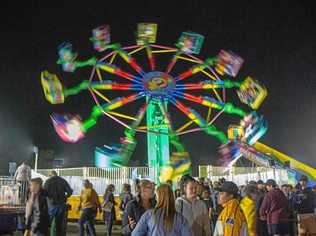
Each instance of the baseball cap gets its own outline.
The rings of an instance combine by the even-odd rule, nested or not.
[[[252,180],[247,183],[250,185],[257,185],[257,182],[253,180]]]
[[[226,192],[231,194],[235,196],[239,195],[238,194],[238,190],[239,191],[238,187],[234,182],[230,181],[226,181],[219,187],[218,191],[221,192]]]
[[[266,183],[266,185],[275,187],[276,185],[277,187],[276,181],[272,179],[268,179]]]
[[[260,185],[264,185],[265,184],[264,181],[260,180],[257,181],[258,186],[260,183]]]

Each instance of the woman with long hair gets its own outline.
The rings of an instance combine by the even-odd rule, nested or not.
[[[147,211],[143,215],[132,233],[132,236],[152,235],[157,236],[191,236],[192,234],[187,222],[185,218],[178,213],[175,208],[175,201],[174,197],[173,192],[169,184],[161,184],[156,191],[157,199],[157,203],[155,208]]]

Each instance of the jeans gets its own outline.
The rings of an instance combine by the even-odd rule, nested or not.
[[[50,205],[49,208],[49,213],[51,220],[51,224],[50,235],[53,236],[64,236],[66,235],[67,217],[67,208],[66,204],[59,204],[57,205]]]
[[[108,221],[105,221],[105,223],[107,230],[107,236],[111,236],[112,234],[113,220],[112,219]]]
[[[84,236],[85,235],[85,231],[84,227],[85,223],[87,225],[87,229],[89,233],[90,236],[96,236],[96,233],[94,225],[94,221],[95,213],[93,209],[89,208],[84,208],[86,209],[82,209],[82,212],[78,222],[79,224],[79,228],[80,236]]]

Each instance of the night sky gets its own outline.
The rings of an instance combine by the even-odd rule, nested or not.
[[[146,1],[84,1],[80,4],[66,0],[62,3],[43,4],[47,1],[29,1],[21,5],[18,1],[11,1],[10,5],[2,1],[0,13],[1,24],[0,49],[0,77],[1,81],[0,92],[0,157],[2,164],[7,160],[19,161],[31,158],[32,146],[36,145],[41,149],[53,149],[57,158],[65,158],[65,166],[93,166],[93,153],[94,147],[118,140],[124,129],[108,118],[102,118],[94,128],[90,130],[85,139],[75,144],[67,144],[60,140],[54,130],[49,117],[50,113],[64,111],[79,114],[86,117],[94,103],[87,91],[68,99],[64,105],[54,106],[45,101],[40,84],[40,72],[45,69],[57,74],[68,85],[73,85],[89,74],[87,69],[77,71],[72,75],[61,70],[60,66],[56,65],[57,57],[56,47],[63,41],[71,41],[82,59],[95,54],[90,41],[91,29],[102,24],[110,24],[112,42],[119,42],[123,45],[135,44],[135,30],[138,22],[158,22],[158,44],[173,46],[182,31],[190,30],[204,35],[205,39],[200,58],[215,56],[221,48],[232,50],[244,58],[245,62],[238,76],[238,81],[249,75],[259,80],[267,87],[269,95],[258,111],[265,116],[269,124],[268,133],[260,140],[265,143],[314,167],[316,166],[316,135],[316,111],[315,107],[316,97],[316,62],[315,58],[316,46],[315,9],[308,5],[309,1],[284,1],[269,3],[265,1],[238,1],[233,4],[227,1],[194,1]],[[202,133],[195,133],[180,137],[192,156],[194,164],[216,163],[218,140]],[[146,136],[140,133],[137,137],[139,142],[131,164],[146,164]],[[216,123],[224,131],[228,124],[239,120],[230,116],[225,116]],[[250,110],[231,95],[232,102],[246,110]],[[184,117],[176,114],[173,119],[184,119]],[[130,107],[131,111],[136,111],[137,105]]]

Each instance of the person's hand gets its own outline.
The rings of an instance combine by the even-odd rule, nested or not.
[[[79,206],[76,211],[78,213],[80,213],[81,207]]]
[[[25,229],[24,236],[31,236],[32,235],[31,230],[26,230]]]
[[[136,225],[136,222],[132,217],[128,216],[129,225],[131,229],[134,229]]]

